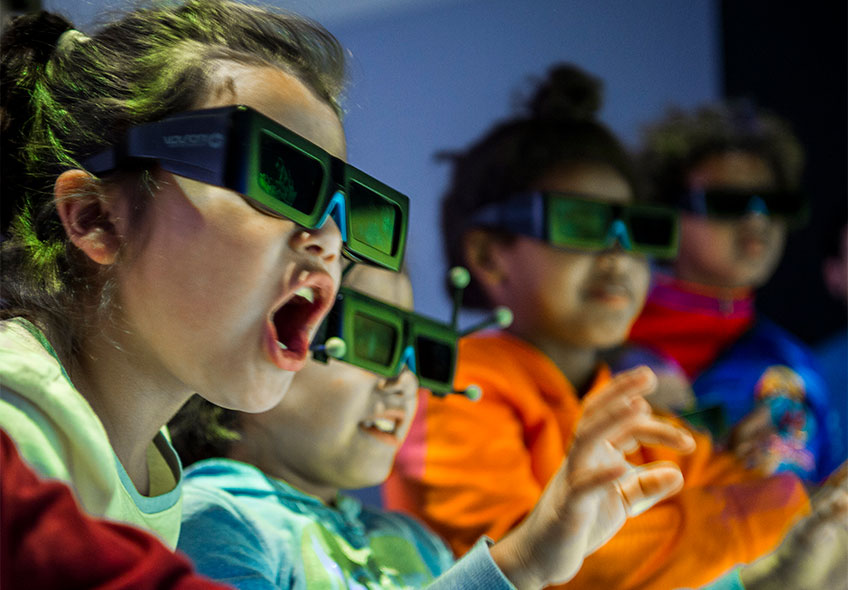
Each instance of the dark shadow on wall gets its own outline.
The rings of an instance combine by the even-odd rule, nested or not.
[[[846,326],[846,306],[830,296],[823,283],[821,265],[827,243],[846,221],[848,194],[848,30],[848,5],[844,2],[818,2],[810,4],[764,0],[721,0],[724,60],[724,95],[730,98],[746,97],[788,119],[807,152],[803,187],[812,200],[811,220],[806,228],[789,236],[785,255],[775,275],[758,295],[758,306],[761,311],[810,344]]]

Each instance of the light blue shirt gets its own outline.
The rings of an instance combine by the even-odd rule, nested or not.
[[[300,589],[374,589],[379,588],[488,589],[513,588],[493,562],[484,539],[455,565],[451,552],[439,538],[410,517],[365,507],[353,498],[340,496],[333,507],[280,481],[270,478],[254,466],[226,459],[202,461],[188,469],[185,476],[183,522],[178,547],[192,559],[200,573],[243,589],[295,588]]]

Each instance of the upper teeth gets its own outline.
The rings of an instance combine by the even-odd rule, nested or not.
[[[277,343],[280,349],[285,350],[289,349],[288,348],[287,345],[282,342],[278,341],[277,342]]]
[[[395,428],[395,421],[391,419],[382,418],[374,419],[374,427],[380,431],[390,433],[394,432]]]
[[[299,296],[305,299],[310,303],[314,303],[314,297],[315,297],[313,289],[310,287],[306,286],[297,290],[295,293],[296,296]]]

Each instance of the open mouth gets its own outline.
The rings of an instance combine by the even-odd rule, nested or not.
[[[312,284],[300,286],[295,292],[269,315],[268,336],[269,340],[268,344],[272,359],[278,367],[287,370],[299,370],[306,361],[309,347],[310,332],[324,316],[331,302],[326,295],[330,291],[323,284]]]
[[[406,414],[400,410],[389,410],[369,418],[359,423],[359,428],[368,434],[388,444],[397,445],[400,440],[400,430]]]

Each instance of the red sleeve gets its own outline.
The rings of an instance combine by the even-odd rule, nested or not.
[[[132,589],[137,590],[169,588],[177,590],[214,589],[226,588],[194,573],[188,559],[173,552],[152,535],[130,526],[93,518],[81,512],[69,488],[61,482],[41,480],[21,459],[12,441],[5,432],[0,431],[0,573],[0,585],[5,590],[37,588],[43,590],[70,588]]]

